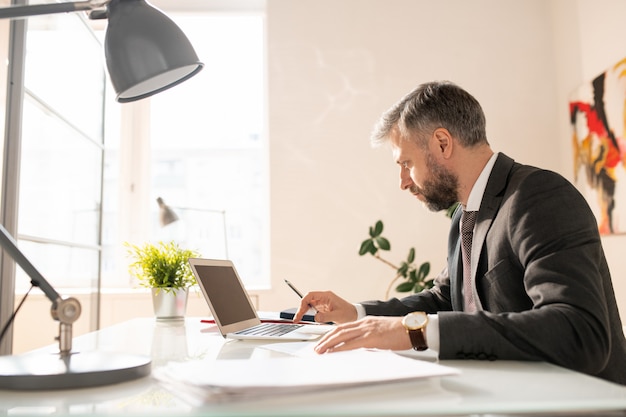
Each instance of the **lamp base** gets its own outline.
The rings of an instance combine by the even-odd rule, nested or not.
[[[145,356],[124,354],[111,352],[96,352],[74,353],[64,355],[40,352],[16,356],[0,356],[0,389],[11,390],[53,390],[83,388],[107,385],[124,382],[147,376],[151,373],[151,359]]]

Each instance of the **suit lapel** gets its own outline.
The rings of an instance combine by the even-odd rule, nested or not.
[[[497,158],[486,186],[476,222],[476,225],[472,242],[472,263],[473,291],[478,309],[482,309],[482,305],[477,294],[475,280],[482,251],[485,246],[485,242],[487,234],[502,202],[502,196],[507,184],[508,178],[514,162],[510,157],[500,153]]]

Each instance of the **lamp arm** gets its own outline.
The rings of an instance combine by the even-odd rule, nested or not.
[[[174,209],[192,211],[197,211],[214,213],[223,214],[226,212],[223,208],[222,210],[216,209],[196,208],[194,207],[180,207],[174,206],[176,207],[171,207]]]
[[[13,18],[24,18],[30,16],[41,15],[79,11],[86,11],[95,9],[103,6],[110,2],[110,0],[88,0],[88,1],[56,3],[19,6],[15,6],[0,8],[0,19]]]
[[[57,292],[45,279],[42,275],[32,264],[19,249],[16,242],[6,229],[0,223],[0,245],[20,266],[33,282],[33,285],[38,286],[53,303],[58,301],[61,297]]]
[[[71,351],[72,339],[72,325],[79,317],[81,313],[81,306],[78,300],[72,297],[63,300],[58,293],[32,264],[19,249],[16,242],[4,227],[0,223],[0,245],[20,266],[30,278],[34,286],[38,286],[52,302],[51,314],[54,320],[60,321],[60,329],[58,339],[61,354],[67,354]]]

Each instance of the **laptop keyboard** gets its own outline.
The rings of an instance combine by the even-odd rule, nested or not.
[[[250,335],[275,336],[280,336],[295,330],[303,326],[303,324],[282,324],[268,323],[264,323],[235,333],[237,334]]]

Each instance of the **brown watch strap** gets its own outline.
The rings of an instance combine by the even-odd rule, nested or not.
[[[422,351],[428,349],[424,332],[424,327],[416,330],[407,330],[414,350],[418,351]]]

